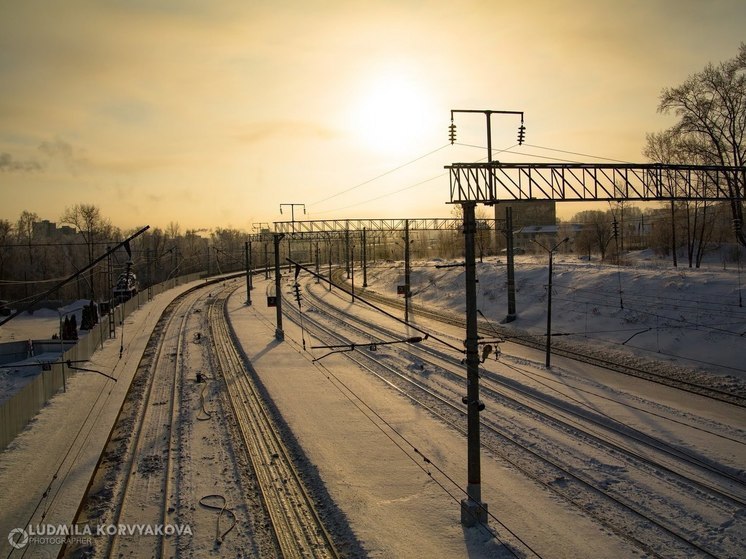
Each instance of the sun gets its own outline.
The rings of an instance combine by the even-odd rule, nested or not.
[[[410,151],[413,146],[426,142],[434,127],[436,116],[432,100],[426,89],[416,77],[400,73],[381,74],[365,82],[357,99],[352,105],[347,123],[352,135],[368,149],[383,154],[395,154]]]

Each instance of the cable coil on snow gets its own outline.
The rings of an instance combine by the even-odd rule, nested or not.
[[[231,509],[227,508],[227,500],[222,494],[210,494],[202,497],[199,501],[199,505],[205,508],[218,511],[218,515],[216,521],[216,526],[215,537],[216,543],[221,544],[228,533],[233,530],[237,522],[235,513]],[[224,512],[232,517],[233,522],[228,529],[221,533],[220,528],[220,520]],[[213,499],[217,498],[222,500],[222,505],[216,505],[203,502],[207,499]]]

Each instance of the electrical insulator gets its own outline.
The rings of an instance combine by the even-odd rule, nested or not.
[[[617,238],[618,236],[618,222],[615,220],[613,220],[612,224],[612,228],[613,238]]]
[[[451,144],[454,144],[456,140],[456,125],[452,122],[449,126],[449,139]]]
[[[297,302],[300,303],[301,301],[300,285],[297,282],[294,286],[295,297]]]
[[[518,135],[517,140],[519,145],[522,145],[525,139],[525,127],[522,122],[518,130]]]

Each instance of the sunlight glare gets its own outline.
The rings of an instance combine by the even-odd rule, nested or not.
[[[367,83],[357,102],[353,105],[348,122],[354,137],[370,150],[383,154],[392,154],[408,152],[417,144],[427,143],[428,136],[433,132],[435,113],[432,102],[426,91],[414,78],[401,74],[393,74],[380,76]]]

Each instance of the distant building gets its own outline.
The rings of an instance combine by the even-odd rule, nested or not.
[[[76,228],[66,225],[64,225],[57,227],[56,223],[48,220],[44,220],[37,222],[32,223],[32,233],[35,239],[49,239],[64,235],[76,235]]]
[[[533,225],[556,225],[556,201],[552,200],[529,200],[531,201],[501,202],[495,206],[495,219],[505,219],[505,207],[512,207],[512,212],[513,226],[514,230],[523,227]]]
[[[514,233],[523,228],[531,226],[554,226],[556,231],[557,218],[556,220],[556,202],[553,200],[529,200],[525,201],[511,201],[501,202],[495,205],[495,219],[500,221],[505,220],[505,208],[509,207],[512,208],[512,223]],[[496,236],[496,245],[501,248],[505,246],[504,234],[498,232]]]
[[[32,225],[32,233],[34,238],[46,238],[53,237],[56,233],[56,223],[52,222],[48,220],[43,220],[39,222],[34,222]]]
[[[515,246],[526,249],[530,246],[532,241],[547,242],[552,242],[556,239],[568,237],[573,240],[577,234],[585,229],[585,224],[564,223],[560,225],[534,225],[522,227],[514,231]]]

